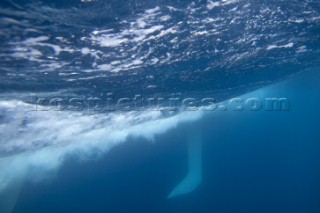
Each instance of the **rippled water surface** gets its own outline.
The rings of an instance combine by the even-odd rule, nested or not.
[[[158,0],[152,1],[92,0],[50,1],[2,0],[0,6],[0,212],[222,212],[319,212],[320,186],[320,148],[318,98],[320,91],[319,83],[320,47],[320,3],[315,0],[212,0],[186,1]],[[268,98],[284,98],[289,108],[285,110],[266,110]],[[241,111],[230,103],[231,98],[251,99]],[[193,109],[195,102],[212,107],[209,100],[214,100],[215,110]],[[188,98],[188,107],[179,105],[172,110],[172,99],[177,99],[180,104]],[[145,100],[164,99],[164,105],[153,105]],[[252,99],[261,101],[261,110],[255,110]],[[109,103],[124,100],[114,108]],[[182,181],[187,172],[186,181]]]

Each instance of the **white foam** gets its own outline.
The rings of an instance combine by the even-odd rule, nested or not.
[[[214,2],[210,0],[207,2],[207,9],[210,10],[215,9],[213,8],[217,7],[221,6],[220,2]]]
[[[304,45],[302,46],[300,46],[297,50],[296,52],[299,53],[307,52],[308,50],[306,46]]]
[[[107,34],[100,37],[92,37],[92,40],[94,40],[98,41],[101,45],[101,46],[106,47],[115,47],[120,45],[128,41],[128,39],[120,37],[121,36],[117,36],[110,34],[112,35]]]
[[[171,18],[171,16],[167,15],[163,15],[165,16],[160,17],[160,20],[164,22],[170,20]]]
[[[4,115],[0,130],[1,137],[0,142],[0,153],[10,153],[0,158],[0,191],[11,185],[17,180],[23,178],[34,181],[41,180],[49,176],[56,171],[63,163],[66,157],[70,155],[76,156],[80,159],[85,160],[98,156],[108,151],[113,147],[126,141],[129,136],[138,137],[142,137],[152,141],[157,134],[162,134],[175,127],[182,122],[190,122],[199,119],[203,113],[199,112],[183,112],[179,114],[170,116],[163,116],[160,111],[126,112],[115,112],[107,114],[86,114],[79,112],[63,111],[59,112],[51,110],[47,111],[31,111],[35,106],[18,101],[0,101],[0,108]]]
[[[206,6],[208,10],[211,10],[217,7],[220,7],[221,6],[233,4],[239,2],[239,0],[226,0],[216,1],[208,0],[207,3],[207,5]]]
[[[267,50],[269,50],[281,48],[292,48],[294,45],[294,43],[290,42],[292,43],[289,43],[285,45],[279,45],[281,46],[273,45],[269,45],[267,48]]]
[[[46,41],[50,38],[47,36],[38,36],[40,37],[30,38],[26,39],[25,42],[27,44],[36,44],[40,42]]]
[[[81,53],[84,55],[86,55],[90,53],[90,49],[86,47],[81,49]]]
[[[226,5],[237,3],[240,1],[238,0],[222,0],[223,4]]]
[[[159,11],[160,9],[160,7],[156,6],[158,7],[152,8],[154,9],[149,9],[145,11],[147,14],[153,14]]]

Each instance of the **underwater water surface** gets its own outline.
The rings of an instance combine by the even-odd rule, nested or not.
[[[100,0],[44,1],[4,0],[0,4],[0,213],[19,212],[110,212],[114,213],[149,212],[215,212],[219,213],[238,212],[297,212],[316,213],[320,211],[320,111],[320,67],[320,4],[314,0],[268,1],[238,0],[176,1],[167,0],[147,1],[134,0],[126,1]]]

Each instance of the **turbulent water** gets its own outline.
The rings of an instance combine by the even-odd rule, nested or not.
[[[95,212],[213,212],[319,212],[319,151],[318,121],[320,117],[317,110],[319,89],[320,41],[320,3],[315,0],[234,0],[164,1],[116,0],[26,1],[2,0],[0,4],[0,197],[0,210],[22,212],[89,212],[96,206]],[[290,108],[282,112],[258,111],[252,108],[242,113],[230,112],[223,103],[234,97],[249,98],[290,98]],[[174,187],[186,173],[188,157],[184,141],[188,141],[198,152],[189,152],[190,178],[178,189]],[[207,108],[213,103],[220,103],[215,110],[194,109],[194,99]],[[170,195],[190,194],[176,200],[166,199]],[[201,149],[192,143],[198,140],[203,142],[202,156]],[[160,105],[147,100],[163,100]],[[186,97],[193,100],[184,107]],[[177,107],[173,106],[172,100],[177,100]]]

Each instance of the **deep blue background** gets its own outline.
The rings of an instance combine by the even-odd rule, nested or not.
[[[73,159],[69,160],[52,180],[45,183],[33,185],[29,183],[24,186],[20,199],[17,204],[15,212],[107,212],[118,213],[141,212],[186,212],[244,212],[248,213],[265,212],[295,212],[316,213],[320,211],[320,149],[319,122],[320,118],[319,107],[319,79],[318,68],[285,82],[267,88],[266,97],[288,97],[291,102],[291,110],[287,112],[266,111],[250,112],[211,112],[200,121],[189,125],[183,125],[163,135],[157,136],[154,144],[140,139],[131,139],[125,143],[114,148],[101,159],[89,162],[80,162]],[[167,195],[183,177],[187,171],[185,133],[193,125],[202,125],[203,135],[203,182],[197,190],[188,195],[170,200],[166,199]]]

